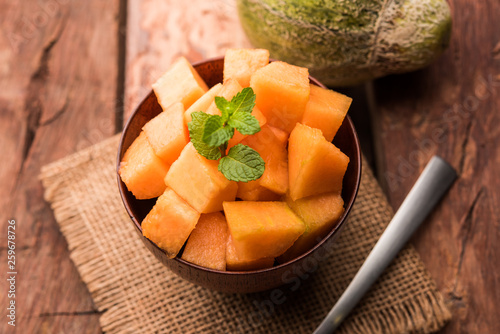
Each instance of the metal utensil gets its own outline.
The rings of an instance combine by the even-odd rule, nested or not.
[[[313,334],[328,334],[334,331],[356,305],[398,253],[412,235],[453,183],[457,176],[456,172],[448,163],[438,156],[434,156],[430,161],[398,210],[382,235],[345,291],[320,325]]]

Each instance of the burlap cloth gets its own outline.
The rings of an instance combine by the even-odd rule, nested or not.
[[[41,176],[45,190],[45,199],[51,203],[56,218],[67,241],[71,256],[99,311],[103,312],[100,318],[102,330],[109,333],[311,333],[328,312],[354,275],[391,218],[393,214],[369,167],[365,163],[358,197],[349,219],[336,244],[336,250],[309,278],[302,281],[298,290],[292,292],[290,287],[281,288],[284,294],[277,303],[271,303],[270,292],[246,295],[225,294],[208,290],[192,284],[176,276],[155,259],[142,243],[129,220],[121,201],[116,182],[115,162],[119,137],[115,136],[99,144],[44,167]],[[341,327],[338,333],[424,333],[438,331],[451,317],[441,296],[414,249],[409,245],[400,254]]]

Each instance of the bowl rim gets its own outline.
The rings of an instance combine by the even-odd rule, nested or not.
[[[344,212],[335,227],[314,246],[306,252],[295,258],[287,262],[283,263],[267,268],[255,270],[241,271],[225,271],[204,267],[185,260],[177,256],[173,258],[169,259],[192,268],[216,274],[232,276],[255,274],[260,274],[277,270],[285,267],[292,266],[300,261],[314,252],[335,234],[344,225],[357,197],[361,181],[362,161],[362,155],[358,135],[350,117],[347,114],[343,122],[347,121],[353,133],[354,145],[356,148],[356,158],[358,162],[358,167],[356,171],[356,180],[354,192],[346,206]],[[126,201],[124,192],[128,190],[121,179],[119,173],[122,152],[125,134],[132,123],[132,121],[139,110],[141,105],[155,92],[152,89],[140,102],[129,117],[121,132],[117,155],[116,166],[116,175],[121,199],[124,206],[137,231],[141,234],[141,238],[145,240],[162,253],[166,253],[153,242],[142,235],[142,229],[141,224],[134,216],[128,202]],[[225,56],[220,56],[196,62],[192,64],[193,68],[209,63],[223,60]],[[329,88],[310,75],[309,80],[316,85],[323,88]],[[277,61],[270,58],[270,62]]]

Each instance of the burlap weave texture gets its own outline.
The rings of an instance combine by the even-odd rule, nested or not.
[[[365,163],[358,197],[347,223],[336,243],[334,253],[312,273],[303,272],[304,279],[290,286],[285,286],[276,290],[250,295],[225,294],[204,289],[177,277],[156,260],[144,246],[136,233],[122,204],[116,183],[115,162],[119,137],[115,136],[101,143],[44,167],[41,176],[45,189],[45,197],[51,204],[62,232],[67,240],[72,258],[98,309],[103,312],[99,322],[106,333],[311,333],[328,312],[354,275],[391,218],[393,213],[369,167]],[[403,250],[338,331],[338,333],[425,333],[438,331],[451,317],[442,297],[414,249],[409,245]]]

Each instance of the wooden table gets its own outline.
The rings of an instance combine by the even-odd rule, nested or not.
[[[48,204],[43,200],[41,184],[37,177],[41,166],[119,132],[125,119],[149,89],[151,84],[179,54],[193,61],[221,55],[227,47],[250,46],[239,26],[233,0],[183,2],[171,0],[70,0],[22,1],[0,0],[1,25],[0,44],[0,137],[3,162],[0,166],[1,208],[0,266],[2,274],[0,308],[6,313],[7,231],[8,219],[16,219],[17,274],[16,291],[18,333],[99,333],[98,313],[70,258],[66,243],[59,230]],[[451,4],[454,22],[450,48],[430,68],[410,74],[388,77],[363,86],[343,90],[355,98],[351,114],[364,140],[363,146],[394,208],[398,207],[431,155],[438,153],[452,163],[460,174],[460,178],[442,204],[412,240],[454,313],[453,320],[441,333],[500,333],[500,245],[500,168],[500,23],[500,3],[496,0],[475,1],[455,0]],[[0,325],[0,333],[10,333],[12,329],[2,314]]]

